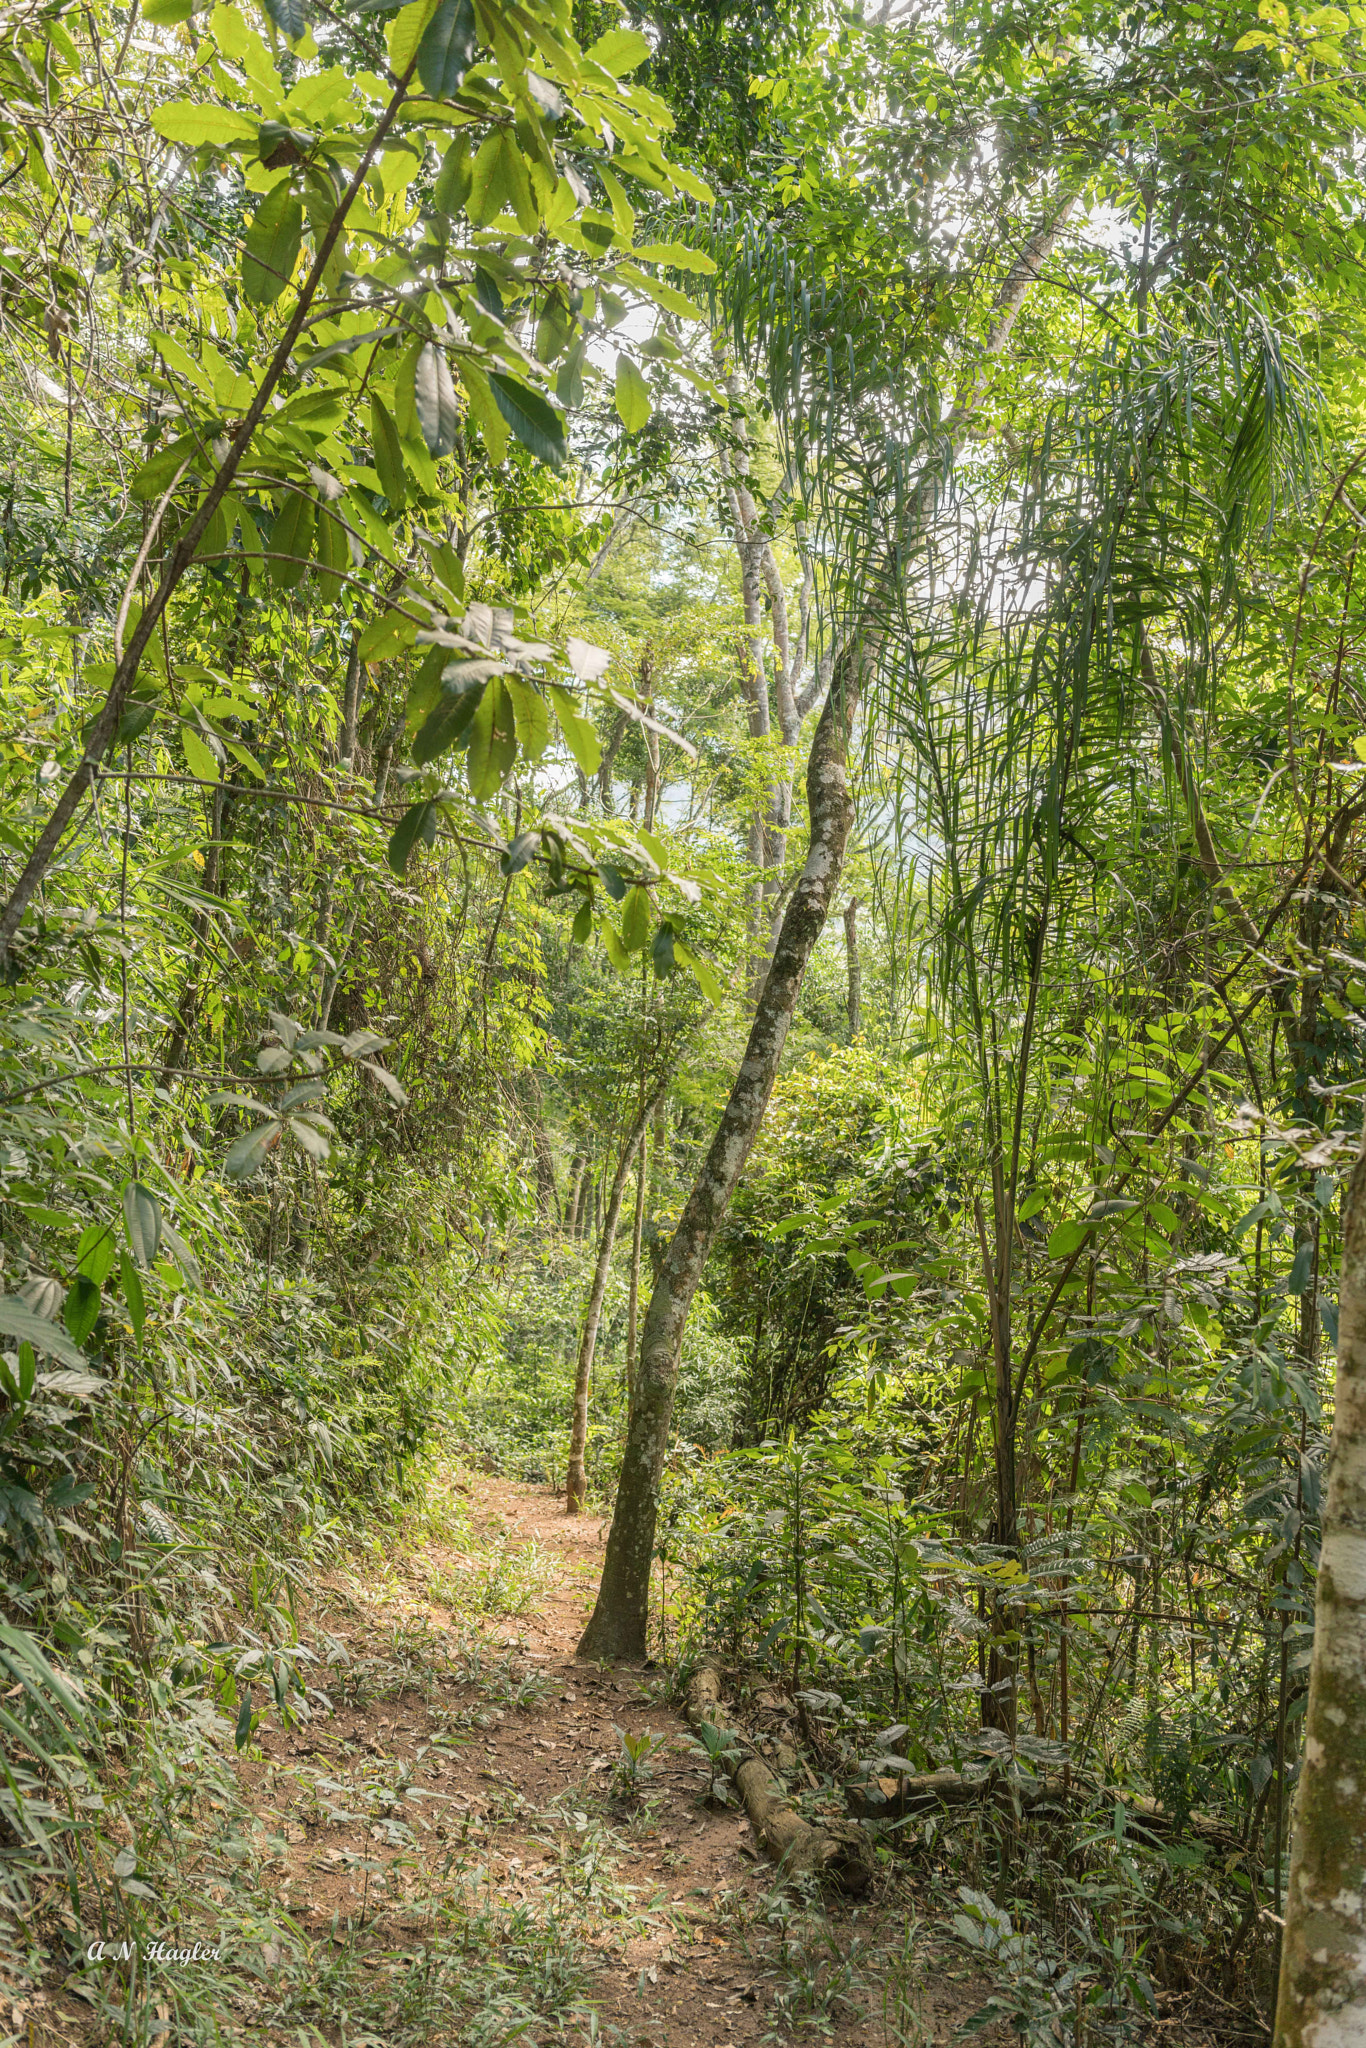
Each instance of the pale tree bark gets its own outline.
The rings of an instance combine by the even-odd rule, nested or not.
[[[608,1660],[645,1656],[649,1588],[659,1494],[684,1329],[709,1251],[758,1132],[772,1089],[808,959],[826,921],[840,877],[853,811],[845,755],[865,659],[862,649],[842,663],[814,734],[807,779],[811,834],[804,866],[788,902],[739,1073],[703,1166],[692,1188],[652,1293],[645,1320],[616,1505],[597,1602],[577,1654]]]
[[[1345,1211],[1334,1419],[1316,1596],[1315,1626],[1301,1774],[1297,1793],[1274,2041],[1275,2048],[1359,2048],[1366,2039],[1366,1139],[1352,1174]]]
[[[586,1493],[586,1459],[588,1398],[602,1309],[626,1182],[651,1114],[669,1084],[671,1069],[666,1069],[654,1092],[640,1110],[623,1145],[607,1204],[580,1341],[574,1390],[566,1488],[566,1512],[573,1514],[582,1510]]]
[[[848,977],[847,1009],[851,1042],[862,1033],[861,967],[857,927],[857,915],[861,904],[856,896],[852,896],[843,914]]]

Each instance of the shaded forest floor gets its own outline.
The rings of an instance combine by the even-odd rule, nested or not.
[[[749,2048],[798,2039],[850,2048],[948,2048],[992,1987],[945,1931],[908,1864],[889,1865],[863,1901],[817,1900],[779,1884],[739,1812],[708,1803],[706,1771],[656,1669],[607,1670],[573,1660],[600,1568],[604,1527],[593,1515],[569,1521],[550,1492],[475,1475],[452,1483],[454,1542],[432,1530],[320,1582],[302,1622],[326,1669],[311,1674],[333,1707],[289,1728],[272,1711],[242,1757],[217,1733],[158,1803],[178,1882],[146,1907],[141,1937],[217,1946],[217,1961],[87,1964],[13,2013],[35,2048],[59,2041],[310,2043],[346,2048],[402,2048],[419,2041],[462,2048],[573,2048],[600,2041],[626,2048]],[[1173,2014],[1150,2037],[1190,2048],[1207,2038]],[[127,1810],[142,1869],[148,1812],[130,1789]],[[634,1785],[623,1736],[651,1738]],[[974,2037],[992,2048],[1009,2037],[992,2026]]]

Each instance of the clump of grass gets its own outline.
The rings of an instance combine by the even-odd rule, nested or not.
[[[554,1565],[534,1538],[517,1547],[503,1537],[483,1552],[454,1567],[437,1567],[428,1575],[427,1586],[429,1597],[458,1612],[489,1617],[513,1617],[533,1611],[554,1579]]]

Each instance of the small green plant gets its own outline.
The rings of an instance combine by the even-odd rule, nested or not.
[[[619,1789],[632,1796],[637,1796],[648,1779],[653,1775],[650,1760],[666,1743],[668,1738],[647,1729],[637,1736],[616,1726],[613,1731],[618,1735],[621,1745],[621,1753],[615,1762],[614,1779]]]
[[[732,1731],[703,1720],[694,1734],[686,1738],[687,1746],[706,1761],[710,1773],[706,1797],[709,1804],[731,1805],[734,1800],[728,1777],[728,1762],[740,1747]]]

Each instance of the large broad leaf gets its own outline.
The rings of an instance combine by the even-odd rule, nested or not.
[[[154,1195],[140,1181],[130,1181],[123,1190],[123,1212],[129,1244],[138,1265],[150,1267],[157,1255],[161,1239],[161,1208]]]
[[[703,251],[683,244],[667,243],[638,245],[633,252],[636,258],[700,274],[713,274],[717,268],[714,259]]]
[[[316,509],[312,498],[302,492],[290,492],[272,527],[270,539],[271,558],[269,566],[270,579],[279,589],[290,589],[297,586],[305,572],[315,537]]]
[[[438,211],[452,217],[463,208],[470,194],[472,185],[472,163],[467,139],[459,134],[446,151],[436,179],[433,194],[433,203]]]
[[[72,1283],[63,1306],[63,1319],[70,1334],[77,1344],[83,1344],[93,1331],[99,1318],[102,1304],[100,1284],[84,1274],[78,1273]],[[87,1363],[82,1355],[82,1367]]]
[[[433,801],[425,800],[410,807],[399,823],[391,837],[387,851],[387,858],[392,871],[401,877],[406,871],[408,860],[419,838],[429,846],[435,844],[436,828],[436,807]]]
[[[384,494],[394,511],[401,511],[406,501],[406,479],[397,429],[388,408],[377,394],[371,394],[372,447],[375,467]]]
[[[78,1243],[75,1262],[77,1271],[94,1281],[97,1286],[102,1285],[114,1266],[116,1254],[113,1226],[109,1223],[95,1223],[84,1230]]]
[[[459,413],[453,380],[444,350],[429,342],[419,352],[414,373],[414,400],[418,423],[426,446],[431,455],[438,458],[448,454],[455,448],[459,425]]]
[[[264,9],[273,23],[290,41],[298,41],[305,33],[308,26],[304,0],[263,0]]]
[[[598,38],[585,53],[588,58],[616,77],[621,77],[635,69],[651,56],[651,46],[645,35],[638,31],[626,29],[610,29]]]
[[[636,951],[643,947],[649,938],[654,920],[653,904],[647,890],[637,884],[628,891],[622,910],[622,939],[629,951]]]
[[[387,37],[390,66],[396,77],[404,77],[413,63],[428,24],[436,10],[437,0],[410,0],[410,4],[404,6],[389,26]]]
[[[641,373],[633,361],[624,353],[617,356],[615,394],[616,409],[628,433],[634,434],[642,429],[649,419],[652,408],[649,390]]]
[[[153,129],[167,141],[196,146],[207,144],[221,147],[240,141],[255,141],[258,123],[247,115],[226,107],[204,102],[174,101],[157,108],[150,117]]]
[[[476,802],[484,801],[499,789],[515,758],[516,750],[515,727],[511,699],[502,681],[496,678],[487,686],[472,723],[467,758],[467,778],[470,791]]]
[[[242,269],[242,290],[250,302],[264,307],[273,303],[288,283],[298,258],[301,240],[303,216],[302,206],[285,179],[266,193],[247,231]]]
[[[224,1158],[223,1173],[230,1181],[241,1182],[251,1178],[259,1169],[269,1154],[280,1143],[281,1125],[273,1119],[245,1133],[233,1142]]]
[[[517,743],[528,760],[538,761],[544,753],[549,737],[549,714],[545,697],[533,684],[521,677],[509,676],[506,683],[513,705]]]
[[[419,43],[417,56],[418,74],[423,87],[436,99],[448,98],[455,93],[472,61],[476,44],[476,30],[472,0],[441,0]]]
[[[585,775],[591,776],[596,773],[601,761],[601,747],[593,723],[579,712],[570,693],[559,686],[548,685],[548,695],[565,739],[579,767]]]
[[[0,1334],[31,1344],[35,1351],[43,1351],[75,1370],[87,1370],[89,1362],[85,1355],[58,1324],[37,1313],[23,1302],[12,1296],[0,1297]]]
[[[424,765],[452,747],[468,735],[482,700],[488,673],[497,673],[499,664],[473,662],[462,666],[467,670],[486,672],[459,677],[443,687],[442,695],[420,728],[413,742],[412,754],[415,764]]]
[[[563,464],[567,454],[563,418],[536,392],[502,373],[490,373],[488,380],[498,410],[516,436],[540,460],[556,466]]]
[[[1061,1259],[1068,1258],[1084,1244],[1092,1227],[1090,1219],[1070,1219],[1059,1224],[1052,1232],[1047,1242],[1047,1253],[1050,1258]]]

